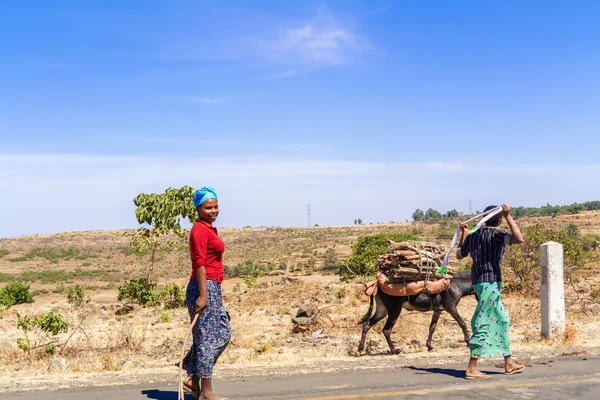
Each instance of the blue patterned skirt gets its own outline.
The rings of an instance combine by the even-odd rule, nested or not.
[[[227,346],[231,339],[231,328],[228,315],[223,306],[220,283],[207,279],[208,304],[200,316],[193,330],[193,344],[184,359],[183,366],[189,376],[193,375],[202,378],[211,378],[214,365]],[[200,294],[197,280],[190,280],[186,294],[186,302],[191,321],[193,319],[196,307],[195,303]]]

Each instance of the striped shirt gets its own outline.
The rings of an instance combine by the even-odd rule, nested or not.
[[[458,249],[458,256],[465,257],[470,254],[472,259],[471,275],[472,283],[475,284],[485,282],[501,282],[501,263],[505,247],[511,241],[512,235],[502,229],[495,227],[482,226],[475,232],[467,236],[464,242]]]

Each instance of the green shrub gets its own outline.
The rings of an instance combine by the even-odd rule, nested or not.
[[[118,301],[127,300],[136,302],[142,305],[159,306],[160,302],[156,293],[155,292],[156,284],[149,282],[146,278],[141,278],[136,281],[134,280],[127,281],[124,285],[119,287],[118,292]]]
[[[594,289],[593,287],[590,294],[593,300],[599,303],[600,303],[600,284],[598,284]]]
[[[68,303],[74,306],[80,307],[84,304],[89,302],[91,298],[86,297],[81,286],[77,285],[68,289],[66,294]]]
[[[48,312],[37,318],[36,317],[35,323],[43,332],[47,333],[51,333],[52,335],[56,335],[59,333],[68,331],[68,324],[59,313]]]
[[[0,305],[9,308],[15,305],[29,303],[34,303],[33,294],[29,290],[30,286],[21,283],[15,282],[9,284],[0,290]]]
[[[554,241],[562,244],[564,253],[563,258],[564,275],[567,282],[573,282],[577,281],[576,272],[584,266],[590,255],[584,248],[584,243],[577,227],[573,223],[562,230],[554,230],[540,224],[523,228],[522,232],[525,242],[519,245],[508,246],[503,261],[503,286],[509,291],[518,292],[528,295],[538,295],[540,288],[540,246],[549,241]]]
[[[163,288],[159,295],[160,299],[164,302],[165,308],[169,309],[181,307],[185,306],[186,295],[185,290],[185,286],[170,282]]]
[[[244,266],[243,279],[245,283],[248,287],[253,287],[256,283],[258,278],[264,276],[264,272],[251,261],[246,261]]]
[[[50,343],[45,346],[45,353],[50,356],[54,355],[55,353],[56,348],[55,345]]]
[[[169,312],[165,310],[161,310],[160,319],[160,321],[164,323],[168,323],[172,320],[171,316]]]
[[[68,330],[68,324],[59,313],[48,312],[34,318],[27,315],[22,316],[17,313],[17,328],[22,330],[25,334],[25,338],[17,338],[17,344],[20,349],[24,351],[28,351],[42,346],[46,355],[54,355],[56,348],[53,343],[46,343],[44,346],[43,342],[47,342],[50,335],[55,336],[61,333],[66,333]],[[32,347],[28,334],[31,331],[36,331],[35,340]]]
[[[7,255],[8,253],[9,255],[9,251],[2,249],[0,249],[0,259]]]
[[[336,254],[334,249],[330,248],[328,248],[325,253],[324,256],[324,269],[331,269],[336,267],[337,263],[337,259]]]
[[[404,233],[381,233],[376,235],[364,236],[360,236],[352,248],[352,253],[346,264],[340,267],[338,271],[342,280],[347,280],[357,276],[374,276],[377,271],[378,257],[388,252],[388,240],[399,242],[409,240],[419,240],[415,235]]]

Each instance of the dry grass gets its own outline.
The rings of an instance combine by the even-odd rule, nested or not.
[[[577,329],[575,325],[567,325],[565,328],[564,338],[564,342],[567,343],[572,343],[576,342],[577,338]]]
[[[236,366],[294,365],[300,362],[331,360],[355,360],[350,354],[357,349],[361,329],[357,324],[368,308],[368,300],[362,293],[361,284],[342,283],[336,276],[319,271],[326,249],[333,248],[339,260],[348,256],[352,243],[361,235],[382,232],[409,232],[417,228],[421,237],[434,240],[444,226],[421,223],[309,228],[220,229],[227,248],[225,263],[231,265],[250,259],[262,264],[282,262],[289,268],[315,257],[317,274],[296,273],[299,282],[284,284],[276,274],[259,279],[257,287],[249,290],[240,279],[227,279],[223,286],[225,304],[231,316],[233,341],[218,363]],[[63,293],[52,293],[61,285],[31,282],[32,290],[48,291],[35,297],[36,303],[16,306],[0,313],[0,371],[4,377],[20,377],[67,372],[83,373],[167,367],[178,361],[180,346],[189,323],[187,311],[183,308],[166,311],[156,308],[137,308],[127,316],[116,316],[117,300],[116,281],[111,288],[106,282],[79,272],[67,286],[77,283],[82,285],[91,302],[80,307],[69,306]],[[118,270],[119,281],[143,275],[145,259],[126,252],[129,238],[122,232],[84,232],[5,239],[0,239],[0,248],[9,252],[0,261],[0,273],[15,275],[34,269],[41,272],[87,270]],[[16,313],[37,314],[48,311],[60,312],[70,323],[71,327],[79,327],[58,357],[66,359],[66,370],[49,371],[50,356],[24,352],[16,347],[16,339],[23,336],[16,326]],[[560,343],[540,339],[540,301],[505,295],[502,299],[512,319],[511,336],[516,353],[548,349]],[[585,295],[567,287],[567,328],[563,344],[585,348],[600,347],[600,308],[592,300],[581,302]],[[391,336],[405,355],[427,356],[425,345],[431,314],[403,310]],[[467,355],[460,326],[445,312],[439,320],[433,343],[437,358],[452,354]],[[162,255],[156,270],[160,283],[169,282],[185,283],[188,278],[188,253],[183,248]],[[519,222],[521,226],[542,221],[553,226],[576,222],[583,233],[600,233],[600,212],[572,216],[560,216],[554,219],[524,219]],[[12,262],[7,259],[24,257],[32,248],[79,249],[86,259],[38,258]],[[306,333],[294,333],[291,318],[304,305],[315,305],[320,311],[320,318]],[[476,304],[474,297],[466,297],[459,303],[459,311],[468,325]],[[381,332],[385,319],[369,332],[368,339],[385,343]],[[590,265],[588,287],[598,287],[597,264]],[[58,338],[63,343],[73,332],[72,328],[67,334],[60,334]],[[388,352],[385,344],[381,352]]]

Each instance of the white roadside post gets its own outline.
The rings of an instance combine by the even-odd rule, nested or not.
[[[562,244],[550,241],[541,245],[540,250],[541,272],[541,301],[542,323],[541,332],[542,336],[548,338],[553,337],[563,339],[565,330],[565,309],[564,286],[563,261],[563,248]]]

